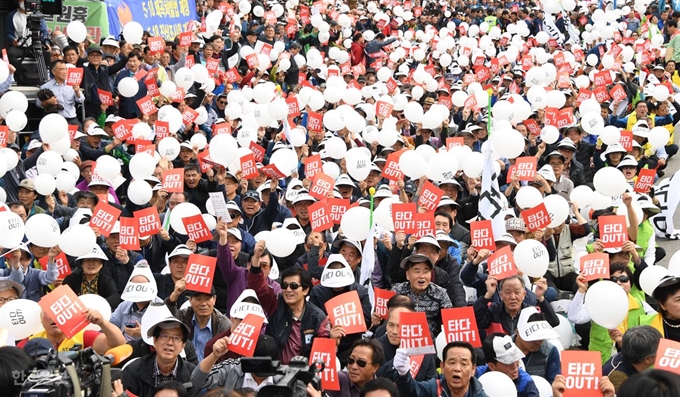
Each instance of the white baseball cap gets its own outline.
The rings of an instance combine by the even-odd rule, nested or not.
[[[523,340],[528,342],[533,341],[555,339],[559,338],[559,335],[546,320],[542,320],[529,322],[529,318],[533,315],[539,313],[536,307],[531,306],[525,308],[521,311],[518,323],[518,336]]]
[[[496,361],[508,365],[513,364],[525,357],[525,356],[521,351],[514,343],[509,335],[499,336],[494,337],[493,341],[493,345],[495,356]]]

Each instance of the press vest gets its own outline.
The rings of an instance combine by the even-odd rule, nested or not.
[[[574,260],[572,256],[572,250],[573,244],[570,229],[567,225],[563,230],[559,237],[559,242],[556,248],[557,250],[557,254],[555,260],[549,263],[548,270],[554,277],[559,278],[571,273],[575,272],[574,265]]]

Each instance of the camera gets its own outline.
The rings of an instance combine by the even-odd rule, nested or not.
[[[37,368],[31,371],[22,386],[21,396],[30,397],[111,397],[112,385],[113,381],[121,378],[121,369],[111,369],[112,358],[98,354],[90,348],[82,350],[73,350],[66,352],[58,352],[52,351],[46,356],[37,360]]]
[[[276,384],[265,386],[259,390],[258,394],[270,397],[306,397],[307,393],[306,388],[309,383],[317,390],[321,391],[321,380],[318,374],[323,371],[325,366],[323,362],[319,361],[314,362],[308,366],[306,357],[296,357],[292,358],[288,365],[283,365],[278,361],[274,361],[268,357],[255,357],[251,358],[241,357],[240,362],[243,373],[253,373],[258,376],[265,377],[279,375],[284,375]]]

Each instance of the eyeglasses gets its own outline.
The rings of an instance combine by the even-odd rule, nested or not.
[[[177,343],[178,343],[182,342],[182,338],[180,336],[167,334],[165,333],[161,333],[158,339],[163,342],[167,342],[168,340],[172,340],[172,342]]]
[[[14,297],[10,297],[8,298],[0,298],[0,305],[4,305],[6,303],[18,299]]]
[[[229,212],[229,214],[232,219],[238,217],[242,216],[241,215],[240,213],[236,212]]]
[[[628,276],[626,275],[622,275],[622,276],[615,277],[617,276],[612,276],[610,279],[611,281],[617,283],[615,282],[625,283],[629,281],[630,280]]]
[[[349,366],[355,364],[361,368],[363,368],[372,363],[369,363],[364,360],[360,359],[355,359],[350,357],[350,358],[347,359],[347,365]]]
[[[289,288],[294,291],[301,287],[302,286],[295,282],[291,283],[283,282],[281,285],[282,290],[285,290]]]
[[[219,105],[220,104],[226,105],[228,103],[225,101],[218,101]]]

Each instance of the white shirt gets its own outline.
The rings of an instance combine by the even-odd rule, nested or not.
[[[27,14],[17,11],[13,18],[13,22],[16,34],[16,38],[17,42],[21,42],[21,38],[28,36],[30,32],[27,31]],[[30,45],[31,41],[30,37],[26,40],[26,45]]]
[[[242,385],[242,389],[248,387],[253,389],[258,392],[262,387],[269,385],[274,385],[273,377],[269,376],[259,385],[253,378],[251,373],[245,373]]]

